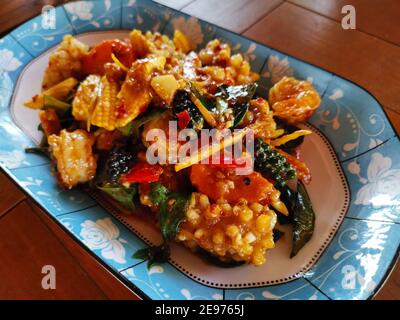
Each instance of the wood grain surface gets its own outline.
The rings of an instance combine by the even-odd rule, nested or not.
[[[396,0],[234,0],[227,1],[210,0],[157,0],[159,2],[257,40],[269,46],[319,66],[355,82],[369,90],[383,105],[396,130],[400,133],[400,1]],[[136,295],[91,255],[25,195],[5,174],[0,171],[0,299],[139,299]],[[39,13],[43,5],[69,2],[64,0],[0,0],[0,34],[5,34],[23,22]],[[400,269],[398,264],[375,299],[400,299]],[[41,267],[47,264],[55,265],[57,270],[57,290],[43,290],[41,286]],[[357,13],[357,30],[342,30],[340,22],[342,18],[341,9],[344,4],[354,5]]]

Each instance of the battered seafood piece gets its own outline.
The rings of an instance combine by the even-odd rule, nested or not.
[[[293,124],[304,122],[308,120],[319,106],[321,102],[320,96],[310,82],[306,81],[299,81],[291,77],[284,77],[270,89],[269,96],[269,101],[274,111],[274,115],[287,122]]]
[[[79,129],[72,132],[68,132],[64,130],[61,131],[60,135],[52,135],[48,137],[48,142],[50,146],[50,150],[53,156],[56,160],[57,171],[58,179],[61,185],[69,189],[72,188],[78,184],[88,182],[95,176],[97,164],[97,160],[92,151],[94,140],[90,133],[84,130]]]
[[[57,51],[50,55],[48,66],[45,72],[42,84],[42,89],[45,90],[70,77],[79,78],[82,74],[82,60],[89,50],[89,47],[70,35],[66,35],[57,50]]]

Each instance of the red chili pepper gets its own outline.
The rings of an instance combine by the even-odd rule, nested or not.
[[[189,124],[191,119],[188,111],[186,110],[185,110],[181,112],[176,114],[176,115],[178,119],[178,125],[180,129],[185,129],[188,125]]]
[[[134,165],[128,173],[121,177],[122,182],[137,183],[155,182],[158,181],[163,171],[162,167],[159,165],[153,165],[143,162],[141,162]]]

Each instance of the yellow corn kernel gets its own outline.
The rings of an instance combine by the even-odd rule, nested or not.
[[[248,77],[244,75],[240,74],[239,75],[237,78],[237,84],[245,84],[249,82],[248,79]]]
[[[204,67],[201,71],[210,76],[211,76],[212,79],[216,81],[223,81],[225,78],[225,72],[224,68],[214,66],[210,66],[208,67]]]
[[[224,76],[226,76],[226,80],[231,79],[229,80],[234,80],[237,76],[237,71],[232,67],[226,67],[225,70],[226,75]]]
[[[230,213],[232,210],[232,208],[229,203],[225,203],[220,205],[222,210],[226,213]]]
[[[238,205],[235,205],[233,208],[233,213],[236,217],[237,216],[241,213],[242,209],[242,207]]]
[[[243,240],[241,234],[239,233],[240,234],[236,234],[236,235],[233,239],[233,241],[234,245],[238,247],[241,246],[242,246],[243,242]]]
[[[242,252],[243,256],[248,256],[252,254],[253,250],[253,246],[249,245],[251,244],[245,243],[247,244],[244,244],[242,248]]]
[[[91,118],[91,122],[92,124],[110,131],[115,129],[118,115],[117,110],[118,101],[117,100],[117,95],[119,90],[117,82],[110,81],[104,76],[101,81],[102,83],[102,91],[99,97]]]
[[[214,234],[212,239],[214,244],[215,244],[219,245],[224,243],[224,237],[225,237],[223,232],[220,230],[216,230]]]
[[[233,55],[230,59],[230,66],[234,68],[239,69],[241,66],[243,61],[243,57],[240,53]]]
[[[210,205],[210,204],[209,200],[207,196],[203,194],[201,194],[199,198],[199,201],[200,207],[204,208],[204,209],[209,207]]]
[[[240,219],[244,222],[249,222],[253,217],[253,211],[246,207],[244,207],[241,211],[239,215]]]
[[[191,47],[189,42],[187,38],[181,31],[177,30],[176,30],[174,34],[173,42],[174,42],[176,48],[181,50],[184,53],[186,53],[190,51]]]
[[[261,248],[257,247],[253,249],[252,263],[257,266],[262,265],[265,261],[265,256],[264,252]]]
[[[209,208],[209,209],[205,211],[205,215],[206,219],[215,219],[219,217],[221,213],[221,209],[218,205],[214,205]]]
[[[229,225],[226,229],[226,233],[229,237],[234,238],[238,233],[239,235],[240,230],[239,229],[236,225]]]
[[[257,240],[256,236],[253,234],[255,233],[249,232],[244,236],[244,240],[245,242],[250,244],[251,243],[252,243]]]
[[[200,216],[198,210],[194,209],[189,209],[186,214],[186,217],[189,219],[187,220],[193,224],[197,224],[197,223],[200,218]]]
[[[250,209],[254,211],[253,212],[257,213],[258,214],[262,212],[263,208],[263,206],[259,203],[253,203],[251,204],[250,205]]]
[[[261,244],[265,249],[271,249],[275,247],[275,243],[274,243],[272,234],[268,234],[268,235],[263,238],[262,237]]]
[[[231,49],[229,45],[227,44],[221,44],[221,49],[219,53],[218,54],[218,60],[223,61],[229,61],[231,56]]]
[[[247,61],[243,61],[243,62],[240,69],[240,73],[241,75],[248,76],[250,73],[251,69],[250,65]]]
[[[270,230],[271,218],[271,217],[265,214],[263,214],[259,216],[256,221],[256,228],[258,232],[263,233],[264,233]]]
[[[199,229],[197,229],[194,234],[194,237],[198,239],[202,238],[205,234],[205,230],[201,228]]]

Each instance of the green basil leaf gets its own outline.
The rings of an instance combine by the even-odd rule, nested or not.
[[[142,249],[139,250],[134,253],[132,257],[136,259],[144,260],[148,260],[147,267],[149,269],[155,264],[167,262],[170,256],[170,249],[167,243],[166,244],[165,242],[158,246],[154,246]]]
[[[122,186],[117,186],[111,185],[109,186],[97,186],[97,188],[106,193],[115,200],[128,209],[131,210],[135,209],[134,198],[137,193],[137,187],[136,185],[132,185],[128,188],[126,188]]]
[[[154,183],[151,183],[149,195],[151,200],[154,204],[159,205],[167,200],[169,191],[167,188],[160,183],[158,182]]]
[[[294,212],[293,221],[293,236],[292,251],[290,257],[294,257],[304,246],[312,237],[315,225],[315,214],[313,210],[309,196],[303,183],[298,182],[297,189],[297,199]]]
[[[186,215],[186,211],[189,203],[189,196],[180,194],[173,194],[169,195],[167,199],[160,205],[160,222],[161,232],[165,240],[173,240],[176,236],[179,230],[179,226],[184,219]],[[174,203],[170,206],[169,202],[174,199]]]
[[[136,251],[132,256],[133,258],[137,259],[144,260],[148,259],[149,255],[150,248],[144,248]]]

